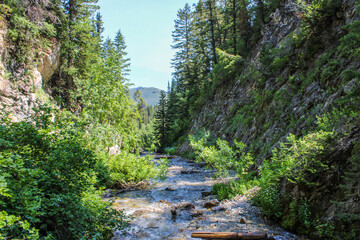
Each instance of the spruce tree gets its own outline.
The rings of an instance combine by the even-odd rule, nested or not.
[[[162,151],[167,146],[168,140],[168,129],[167,108],[167,100],[166,95],[164,91],[160,91],[160,98],[157,111],[156,110],[155,119],[155,128],[154,126],[156,137],[159,141],[159,150]]]

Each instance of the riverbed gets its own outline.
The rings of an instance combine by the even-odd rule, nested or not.
[[[217,201],[214,196],[209,195],[212,185],[220,180],[212,179],[213,171],[205,169],[203,165],[194,163],[192,161],[179,157],[175,157],[171,161],[167,177],[164,182],[153,182],[149,188],[145,189],[121,193],[116,196],[111,198],[113,202],[113,207],[117,209],[124,209],[124,213],[131,215],[132,217],[129,228],[115,233],[115,240],[146,239],[196,239],[191,237],[192,232],[237,232],[241,233],[254,232],[265,232],[277,240],[290,239],[305,239],[284,230],[277,225],[265,220],[262,216],[260,209],[252,205],[250,200],[244,196],[240,196],[231,201],[225,200],[221,202]]]

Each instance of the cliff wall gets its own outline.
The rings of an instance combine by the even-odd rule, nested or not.
[[[327,171],[313,177],[318,183],[314,185],[294,184],[284,179],[281,184],[280,199],[283,210],[283,226],[295,231],[311,234],[303,230],[294,212],[295,205],[303,201],[310,206],[314,220],[322,223],[315,228],[327,228],[327,236],[351,239],[350,235],[355,234],[346,227],[358,225],[348,218],[346,225],[339,221],[341,212],[344,216],[359,216],[359,190],[358,178],[346,178],[350,171],[353,176],[360,176],[360,171],[354,159],[358,157],[360,133],[359,104],[359,77],[356,73],[360,67],[360,60],[352,54],[356,51],[343,51],[350,46],[344,42],[344,37],[350,34],[352,30],[347,26],[360,18],[356,10],[356,0],[344,0],[341,5],[332,12],[318,16],[313,22],[307,23],[306,14],[295,2],[290,0],[285,2],[271,14],[269,20],[262,29],[262,36],[248,58],[235,67],[236,76],[233,80],[224,78],[223,82],[217,85],[198,114],[192,121],[189,134],[196,135],[202,130],[208,130],[216,137],[224,139],[231,143],[236,139],[244,142],[255,158],[257,167],[266,159],[271,159],[273,149],[278,148],[290,134],[301,137],[315,130],[324,118],[330,123],[328,129],[337,135],[336,141],[324,156],[329,167]],[[179,146],[179,152],[187,152],[191,151],[188,141]],[[335,229],[345,235],[337,235],[331,231]],[[352,189],[350,195],[344,189]],[[315,239],[322,236],[314,234]]]
[[[32,111],[31,109],[41,103],[50,102],[51,100],[48,83],[54,73],[58,67],[60,62],[60,45],[58,41],[54,39],[52,39],[50,47],[44,51],[40,51],[35,54],[36,58],[30,60],[31,63],[26,66],[18,68],[16,72],[13,72],[8,65],[10,56],[9,53],[9,49],[15,46],[9,46],[7,39],[7,29],[6,22],[2,22],[0,30],[0,49],[1,53],[0,64],[0,103],[5,106],[5,111],[11,112],[12,121],[18,121],[30,116]]]
[[[343,27],[358,18],[354,0],[345,0],[341,7],[331,19],[326,21],[326,26],[322,26],[317,40],[305,39],[300,44],[294,43],[294,38],[301,33],[301,19],[298,7],[293,1],[287,1],[278,9],[270,15],[270,21],[262,28],[262,36],[247,62],[234,81],[221,84],[192,122],[190,134],[194,134],[201,129],[209,130],[217,136],[231,142],[235,139],[241,140],[249,146],[253,146],[254,153],[259,154],[258,159],[268,156],[273,148],[279,145],[291,133],[299,136],[315,127],[317,122],[317,116],[322,116],[332,110],[336,100],[347,94],[355,85],[358,79],[354,79],[344,82],[342,72],[347,69],[359,69],[360,62],[349,59],[342,59],[335,63],[337,56],[336,50],[339,45],[339,41],[346,33]],[[178,149],[182,152],[190,150],[188,143],[184,142]],[[268,64],[264,59],[264,55],[271,58],[272,64]],[[268,68],[277,68],[276,70]]]

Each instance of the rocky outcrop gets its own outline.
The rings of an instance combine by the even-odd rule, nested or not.
[[[56,39],[52,39],[50,48],[43,52],[37,53],[37,59],[33,59],[39,63],[32,69],[30,69],[26,75],[15,81],[12,77],[12,73],[7,71],[6,63],[8,58],[8,49],[6,45],[6,37],[7,33],[6,24],[3,24],[0,30],[0,49],[1,53],[0,66],[0,103],[5,105],[4,111],[10,112],[13,121],[19,121],[29,116],[32,111],[31,109],[47,99],[51,99],[47,85],[48,82],[58,67],[60,62],[60,44]]]
[[[262,36],[246,61],[246,65],[239,76],[230,84],[219,86],[191,124],[190,134],[195,134],[202,129],[210,130],[214,136],[227,140],[231,143],[234,139],[243,141],[255,157],[259,166],[263,160],[271,157],[271,150],[279,146],[281,142],[285,142],[288,135],[293,134],[299,137],[314,130],[317,125],[317,116],[322,116],[332,111],[340,98],[347,95],[351,89],[359,83],[358,78],[345,82],[343,72],[348,69],[360,69],[360,62],[341,57],[337,52],[339,41],[346,33],[344,26],[359,18],[354,0],[344,0],[336,13],[324,21],[325,26],[319,26],[317,34],[298,41],[297,36],[304,30],[301,25],[302,17],[294,1],[288,0],[283,3],[280,8],[270,15],[270,21],[261,29]],[[321,221],[336,225],[336,215],[340,210],[336,202],[345,201],[345,207],[348,212],[354,212],[359,203],[359,199],[347,199],[340,185],[344,184],[344,174],[350,170],[349,159],[355,144],[360,138],[359,120],[351,123],[352,127],[340,123],[332,129],[339,134],[347,132],[346,136],[342,137],[328,157],[330,169],[319,177],[319,185],[311,187],[293,184],[284,180],[280,189],[289,199],[281,199],[285,209],[284,213],[289,213],[291,201],[301,201],[306,198],[311,205],[316,216],[320,216]],[[283,64],[277,66],[276,73],[263,62],[264,53],[269,55],[273,49],[277,50],[274,55]],[[179,148],[179,152],[186,152],[191,150],[186,141]],[[358,187],[358,180],[356,180],[353,185]]]
[[[351,88],[352,82],[347,83],[343,88],[338,88],[334,91],[329,91],[328,85],[338,86],[341,82],[342,76],[338,74],[330,80],[326,87],[322,81],[314,81],[307,84],[302,83],[302,75],[314,68],[314,64],[318,59],[326,57],[328,49],[337,49],[338,41],[344,34],[343,26],[355,20],[355,0],[345,0],[333,21],[323,33],[322,41],[325,45],[309,60],[303,59],[299,60],[302,67],[293,66],[285,63],[280,72],[275,76],[265,76],[252,77],[253,69],[257,69],[261,73],[265,67],[261,60],[264,48],[274,49],[283,47],[282,51],[289,52],[293,55],[301,55],[307,48],[306,44],[297,49],[290,49],[289,41],[293,41],[293,36],[301,32],[301,21],[298,8],[294,1],[288,0],[278,9],[270,15],[270,20],[262,29],[262,37],[258,42],[247,62],[251,62],[242,72],[241,76],[228,86],[220,86],[214,95],[202,109],[196,118],[192,121],[190,134],[195,134],[201,129],[208,129],[217,136],[232,142],[234,138],[240,140],[249,146],[257,142],[258,146],[255,149],[255,154],[260,154],[257,159],[263,159],[271,154],[271,150],[285,140],[286,136],[290,133],[301,135],[303,130],[308,130],[316,126],[316,116],[320,116],[329,111],[334,102],[346,91]],[[254,105],[258,107],[244,113],[243,108],[254,103],[254,88],[260,92],[259,96],[265,99],[262,104]],[[347,61],[337,70],[337,74],[343,70],[351,67],[360,68],[360,63]],[[184,142],[179,148],[179,152],[186,152],[190,150],[188,143]],[[237,121],[239,114],[243,114],[241,121]],[[325,70],[329,66],[325,64],[321,67]],[[262,77],[263,82],[259,82]],[[281,79],[290,79],[285,81]]]

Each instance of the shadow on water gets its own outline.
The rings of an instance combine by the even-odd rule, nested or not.
[[[173,159],[167,175],[167,179],[164,182],[154,183],[150,189],[140,190],[122,193],[115,197],[111,198],[114,209],[123,209],[126,214],[132,215],[131,223],[129,228],[121,232],[116,232],[115,239],[191,239],[191,233],[198,231],[209,231],[213,232],[226,231],[241,232],[264,231],[274,235],[275,239],[302,239],[294,235],[285,231],[279,227],[265,222],[259,209],[253,206],[246,200],[223,202],[219,206],[208,209],[204,207],[204,203],[209,202],[213,200],[213,196],[202,197],[211,190],[211,186],[218,181],[211,178],[213,172],[205,169],[201,166],[184,159],[178,157]]]

